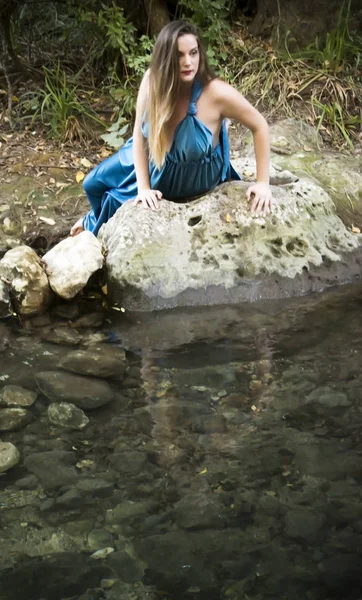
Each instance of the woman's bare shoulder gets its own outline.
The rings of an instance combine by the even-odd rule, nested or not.
[[[230,90],[234,90],[231,85],[219,78],[214,78],[207,83],[205,87],[205,91],[214,99],[222,98],[225,94],[230,93]]]

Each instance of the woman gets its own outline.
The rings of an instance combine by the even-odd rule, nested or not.
[[[142,204],[145,209],[157,210],[163,197],[169,200],[180,201],[202,195],[224,181],[241,179],[230,164],[225,118],[235,119],[253,132],[257,170],[257,182],[247,189],[247,199],[252,200],[251,212],[265,215],[272,210],[272,199],[269,184],[269,145],[268,126],[264,118],[236,89],[216,77],[208,64],[206,53],[201,44],[194,26],[182,20],[172,22],[163,28],[156,41],[152,55],[151,64],[142,81],[138,95],[133,136],[116,154],[104,161],[84,178],[84,185],[92,210],[72,227],[71,234],[76,235],[85,229],[97,235],[101,225],[107,221],[126,200],[135,199],[134,205]]]

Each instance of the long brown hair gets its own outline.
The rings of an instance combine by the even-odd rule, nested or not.
[[[148,140],[150,157],[159,169],[163,164],[167,150],[165,130],[165,125],[172,115],[178,98],[180,85],[180,72],[178,48],[178,38],[184,35],[191,34],[196,37],[199,51],[199,66],[197,76],[201,83],[205,84],[216,76],[208,63],[207,55],[196,29],[192,24],[184,20],[178,20],[170,23],[163,28],[157,38],[152,54],[149,75],[149,87],[146,114],[149,125],[149,133]]]

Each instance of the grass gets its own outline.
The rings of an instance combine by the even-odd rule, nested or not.
[[[340,15],[336,30],[327,34],[324,46],[318,39],[304,53],[292,54],[287,49],[277,50],[249,36],[246,30],[237,29],[229,40],[229,51],[228,80],[234,85],[256,106],[264,112],[269,119],[287,117],[300,116],[318,129],[326,141],[340,147],[352,149],[355,141],[362,133],[362,117],[359,100],[362,96],[362,83],[360,67],[360,58],[362,54],[362,39],[351,34],[346,23]]]

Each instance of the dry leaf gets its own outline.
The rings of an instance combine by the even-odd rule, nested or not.
[[[231,217],[229,213],[227,213],[225,219],[226,222],[230,222],[231,221]]]
[[[352,225],[351,229],[352,233],[359,234],[361,233],[360,229],[357,227],[355,227],[352,223]]]
[[[76,174],[76,182],[79,183],[85,178],[85,174],[81,171],[78,171]]]
[[[50,178],[49,181],[50,184],[55,184],[56,182],[57,181],[53,178]]]
[[[85,167],[86,168],[91,168],[92,166],[91,162],[86,158],[82,158],[80,161],[81,165]]]
[[[41,216],[38,217],[38,219],[51,226],[55,225],[55,221],[53,219]]]
[[[108,293],[108,288],[106,283],[101,289],[104,295],[107,295]]]
[[[204,470],[199,473],[199,475],[203,475],[207,473],[207,468],[204,469]]]
[[[257,411],[257,407],[254,405],[252,405],[251,408],[251,410],[255,411],[253,412]]]

